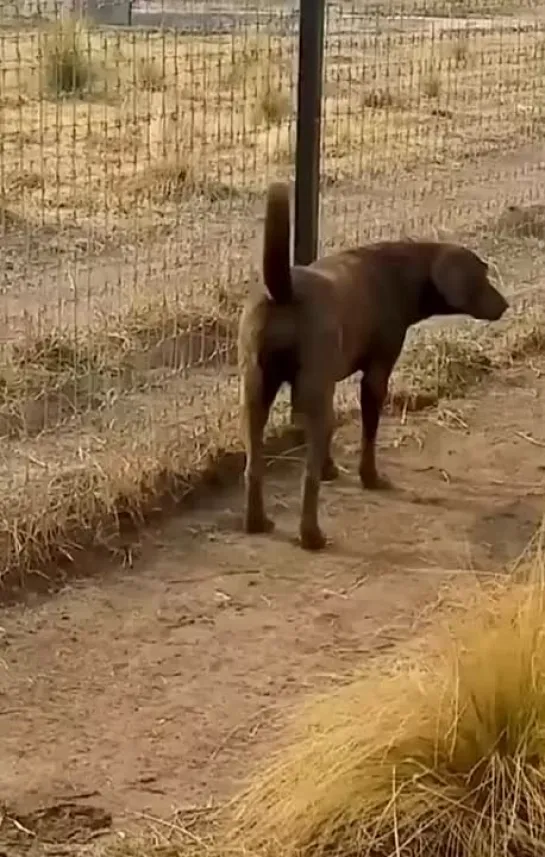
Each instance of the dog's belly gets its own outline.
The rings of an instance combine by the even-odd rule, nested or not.
[[[348,378],[360,370],[360,366],[351,362],[350,363],[344,360],[343,359],[341,368],[336,374],[335,378],[335,382],[337,383],[344,380]]]
[[[363,350],[360,348],[355,348],[350,352],[347,353],[346,347],[342,353],[340,371],[337,373],[336,382],[344,380],[356,373],[364,371],[370,362],[371,356],[369,350]]]

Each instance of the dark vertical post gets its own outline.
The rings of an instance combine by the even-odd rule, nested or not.
[[[300,0],[299,32],[299,57],[298,80],[295,203],[294,263],[304,265],[309,264],[316,258],[318,246],[320,156],[322,98],[322,80],[324,41],[325,0]]]

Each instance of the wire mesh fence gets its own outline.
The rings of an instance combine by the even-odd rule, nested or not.
[[[505,16],[505,6],[487,7],[487,16],[472,3],[472,17],[462,3],[451,4],[449,17],[440,17],[443,5],[430,3],[417,5],[418,13],[368,18],[362,6],[328,5],[323,135],[323,236],[326,244],[386,237],[402,231],[420,235],[443,229],[458,232],[482,221],[500,217],[508,205],[527,205],[542,202],[542,150],[544,115],[545,19],[518,7],[517,16]]]
[[[178,490],[194,464],[203,465],[209,455],[230,444],[235,431],[238,396],[234,353],[236,314],[253,271],[252,252],[259,229],[259,200],[272,172],[291,173],[295,40],[291,16],[278,9],[265,14],[249,7],[243,13],[214,15],[210,34],[202,25],[202,8],[187,4],[177,30],[103,27],[58,10],[54,21],[4,21],[0,36],[2,54],[0,128],[2,328],[2,376],[1,431],[8,439],[3,448],[4,512],[8,567],[20,549],[21,526],[47,561],[52,532],[81,524],[80,535],[91,526],[97,539],[109,538],[94,526],[101,517],[123,513],[137,516],[157,491]]]
[[[238,386],[235,349],[236,318],[250,282],[258,278],[263,192],[271,178],[294,179],[298,9],[288,4],[182,3],[164,6],[142,1],[126,6],[83,5],[76,10],[55,4],[4,4],[0,19],[0,275],[2,308],[0,429],[3,437],[1,513],[4,569],[31,569],[72,556],[75,544],[117,542],[118,530],[156,507],[158,496],[183,490],[194,470],[205,468],[211,455],[238,444]],[[472,235],[478,246],[494,246],[498,260],[526,259],[517,280],[533,289],[536,247],[530,268],[529,238],[540,246],[545,45],[545,20],[520,8],[509,16],[504,6],[470,14],[461,1],[432,7],[334,2],[328,5],[323,107],[321,205],[322,249],[401,233]]]

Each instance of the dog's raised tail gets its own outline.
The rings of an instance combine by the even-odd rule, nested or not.
[[[263,272],[265,287],[276,304],[289,304],[293,298],[290,259],[290,222],[289,193],[288,186],[280,181],[270,184],[267,195],[264,236],[263,261]]]

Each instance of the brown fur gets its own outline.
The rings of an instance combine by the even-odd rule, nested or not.
[[[458,245],[436,242],[389,241],[348,250],[320,259],[306,267],[289,265],[290,222],[288,188],[280,182],[270,185],[267,201],[263,263],[264,280],[268,295],[262,293],[249,299],[242,313],[239,331],[239,360],[242,379],[242,419],[246,453],[244,526],[248,533],[269,532],[274,524],[265,516],[263,496],[263,432],[276,395],[283,382],[292,385],[292,401],[302,419],[307,439],[307,456],[304,476],[300,535],[303,548],[319,550],[327,543],[318,523],[318,497],[320,480],[334,479],[338,473],[330,449],[333,427],[333,402],[335,383],[357,371],[362,371],[360,394],[362,422],[362,445],[359,472],[362,485],[371,490],[389,485],[377,475],[374,446],[381,412],[387,393],[389,377],[402,349],[409,326],[435,315],[467,314],[477,319],[492,321],[500,318],[509,304],[489,281],[487,264],[471,250]]]

